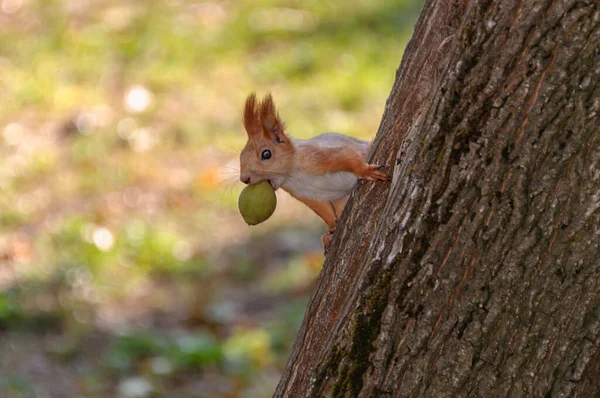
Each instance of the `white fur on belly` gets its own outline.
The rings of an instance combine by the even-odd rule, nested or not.
[[[299,197],[320,201],[332,201],[343,197],[349,194],[357,181],[357,177],[352,172],[337,172],[333,173],[326,173],[323,175],[316,175],[301,173],[295,173],[290,176],[282,186],[285,190],[290,192]]]

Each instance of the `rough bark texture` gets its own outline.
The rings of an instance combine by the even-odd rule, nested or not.
[[[346,209],[275,397],[416,397],[473,396],[600,397],[600,6],[598,1],[552,0],[461,0],[439,1],[427,1],[398,73],[374,147],[373,160],[394,170],[391,184],[360,183]]]

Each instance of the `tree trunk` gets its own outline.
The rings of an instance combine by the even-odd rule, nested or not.
[[[418,397],[473,396],[600,397],[600,5],[598,1],[552,0],[429,0],[425,6],[398,72],[375,143],[372,160],[394,171],[392,184],[361,182],[348,203],[275,397]]]

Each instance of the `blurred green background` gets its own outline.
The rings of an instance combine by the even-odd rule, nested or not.
[[[405,46],[422,5],[420,0],[352,0],[340,1],[246,0],[234,1],[0,0],[0,323],[0,397],[271,397],[286,361],[323,260],[320,238],[326,227],[311,211],[279,191],[277,213],[266,223],[250,228],[237,213],[238,155],[246,140],[240,114],[246,94],[272,92],[291,135],[307,138],[324,131],[337,131],[371,140],[375,134]]]

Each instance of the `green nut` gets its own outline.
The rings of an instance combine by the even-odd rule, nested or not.
[[[240,213],[248,225],[257,225],[267,220],[274,213],[277,203],[276,195],[270,184],[266,180],[255,184],[246,186],[242,191],[239,197],[238,205]]]

